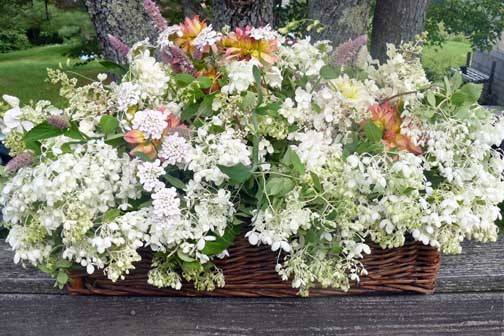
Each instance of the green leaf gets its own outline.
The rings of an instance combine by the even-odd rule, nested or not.
[[[329,80],[337,78],[340,74],[340,71],[330,65],[324,65],[320,70],[320,76],[324,79]]]
[[[177,251],[177,255],[179,258],[180,259],[185,262],[191,262],[195,261],[195,259],[184,253],[183,253],[181,249],[178,249]]]
[[[333,244],[331,248],[331,252],[334,254],[338,254],[337,255],[341,253],[343,249],[342,246],[336,243],[334,244]]]
[[[41,153],[41,143],[38,141],[27,141],[26,139],[24,140],[26,148],[32,150],[36,155],[40,155]]]
[[[162,177],[169,183],[169,184],[178,189],[185,190],[186,186],[181,180],[173,176],[167,174]]]
[[[427,101],[431,107],[436,108],[437,106],[436,99],[434,93],[432,91],[428,91],[426,95]]]
[[[189,120],[197,114],[199,108],[199,104],[195,103],[194,103],[186,106],[183,110],[181,114],[181,118],[183,121],[187,121]]]
[[[214,255],[220,254],[232,244],[235,238],[240,232],[240,225],[232,225],[227,227],[225,231],[223,236],[216,236],[216,240],[212,241],[206,241],[205,246],[201,252],[209,256]]]
[[[451,96],[452,92],[451,84],[447,77],[444,77],[444,81],[445,91],[447,96]]]
[[[253,172],[251,167],[244,165],[240,163],[236,165],[229,167],[221,165],[218,165],[219,169],[231,179],[228,181],[232,184],[239,184],[243,183],[249,179]]]
[[[210,77],[201,76],[203,77],[199,77],[198,80],[199,87],[203,89],[207,89],[211,87],[213,83],[212,79],[208,78]]]
[[[179,74],[175,74],[173,77],[177,83],[178,84],[182,86],[186,86],[193,82],[195,79],[193,76],[187,73],[177,73]]]
[[[202,264],[197,261],[192,261],[194,262],[183,262],[181,266],[183,271],[187,273],[197,272],[201,272],[203,269],[203,268]]]
[[[113,221],[113,220],[121,215],[121,211],[117,209],[110,209],[104,213],[103,216],[102,220],[104,223],[108,223]]]
[[[318,175],[312,172],[310,172],[311,177],[315,188],[318,192],[322,192],[322,186],[319,178]]]
[[[146,154],[139,151],[135,152],[132,154],[137,158],[145,162],[153,162],[153,159],[149,158]]]
[[[197,114],[199,116],[209,116],[212,114],[213,110],[212,111],[213,96],[205,96],[205,97],[198,107]]]
[[[124,136],[124,135],[119,133],[117,134],[112,134],[106,137],[105,139],[105,143],[112,146],[116,148],[120,146],[121,144],[125,143]]]
[[[123,66],[114,62],[104,60],[98,62],[109,71],[117,74],[122,76],[122,75],[126,74],[128,70]]]
[[[450,101],[455,105],[459,106],[466,105],[471,105],[477,103],[481,95],[483,89],[483,85],[481,84],[467,83],[454,93]]]
[[[44,121],[34,127],[24,135],[24,140],[27,145],[28,143],[51,138],[54,137],[59,136],[63,134],[63,130],[57,128],[51,125],[46,121]]]
[[[74,139],[79,140],[83,140],[87,137],[79,131],[77,123],[73,122],[70,125],[70,127],[68,129],[64,130],[63,134],[68,137]]]
[[[307,245],[312,244],[317,244],[320,240],[320,234],[316,230],[312,229],[307,231],[306,232],[304,236],[305,242]]]
[[[280,109],[281,105],[280,103],[274,102],[275,103],[271,103],[263,105],[257,108],[256,109],[256,114],[261,115],[267,115],[274,116],[278,116],[278,110]]]
[[[360,153],[379,153],[383,151],[384,147],[384,145],[380,142],[375,142],[365,141],[357,144],[357,147],[355,148],[355,152]]]
[[[463,78],[460,72],[458,72],[458,71],[454,73],[451,79],[453,90],[458,90],[463,84]]]
[[[371,121],[368,121],[364,126],[364,131],[366,136],[371,142],[375,143],[380,142],[383,136],[383,129]]]
[[[254,78],[255,80],[256,86],[259,88],[261,85],[261,72],[258,66],[257,65],[253,65],[253,70],[252,68]]]
[[[66,269],[70,268],[73,264],[71,261],[64,259],[60,259],[56,262],[55,266],[56,268],[61,269]]]
[[[66,272],[62,271],[60,272],[58,272],[56,279],[57,283],[60,285],[64,285],[68,282],[69,278],[68,274]]]
[[[319,112],[320,114],[322,110],[321,109],[319,105],[317,105],[314,101],[313,103],[312,101],[311,106],[314,112],[318,114]]]
[[[114,117],[109,115],[103,115],[100,120],[99,125],[105,135],[109,135],[114,134],[119,124],[118,120]]]
[[[270,177],[267,182],[266,185],[266,193],[271,196],[284,196],[293,189],[295,185],[291,178],[285,177],[278,177],[274,176],[276,177]]]
[[[287,165],[292,165],[294,169],[297,173],[301,175],[305,173],[305,166],[304,166],[296,152],[289,147],[286,152],[281,162]]]
[[[250,91],[246,91],[248,92],[242,97],[241,104],[240,104],[243,111],[251,111],[256,107],[257,101],[257,95],[254,93]]]

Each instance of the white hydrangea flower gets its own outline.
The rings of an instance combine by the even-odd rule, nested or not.
[[[175,188],[171,187],[172,188],[163,188],[159,189],[152,194],[154,214],[162,218],[171,218],[180,216],[181,213],[180,208],[180,200],[177,193]]]
[[[140,198],[140,188],[134,172],[136,171],[136,162],[130,160],[127,154],[120,156],[114,148],[101,142],[91,141],[84,145],[76,145],[73,153],[65,153],[52,160],[44,160],[36,166],[22,168],[4,188],[0,200],[3,206],[2,212],[4,221],[11,229],[7,241],[15,251],[15,260],[27,261],[36,266],[45,262],[53,251],[53,244],[62,240],[65,246],[62,257],[79,263],[91,271],[96,267],[103,268],[107,257],[102,255],[101,245],[99,250],[91,245],[95,226],[99,225],[101,216],[111,209],[119,208],[124,209],[128,208],[128,200]],[[52,235],[58,233],[58,228],[62,230],[61,236],[55,239]]]
[[[240,93],[246,91],[255,81],[253,74],[253,66],[257,64],[256,62],[252,61],[233,61],[226,67],[228,72],[229,82],[228,84],[222,87],[221,91],[227,94]]]
[[[164,131],[168,126],[167,117],[167,113],[162,111],[156,110],[143,110],[135,113],[132,123],[132,128],[144,132],[149,138],[156,139],[161,139],[162,135]]]
[[[141,184],[143,185],[144,190],[149,191],[147,192],[155,191],[163,187],[164,185],[160,180],[159,182],[159,177],[163,175],[165,171],[164,167],[161,165],[160,160],[156,160],[152,162],[143,162],[138,165],[138,170],[137,175]]]
[[[119,111],[125,112],[131,107],[137,105],[141,102],[141,98],[142,94],[140,86],[138,84],[130,82],[123,82],[115,87],[117,98],[117,105]]]
[[[281,88],[282,84],[283,78],[281,71],[278,67],[274,66],[270,68],[265,72],[265,78],[266,82],[270,87],[275,88]]]
[[[184,137],[182,137],[175,133],[164,138],[158,153],[158,157],[162,159],[166,164],[173,165],[183,165],[187,164],[190,160],[190,156],[192,147],[191,146]]]
[[[148,97],[158,97],[163,95],[167,91],[169,78],[163,64],[156,61],[156,59],[150,55],[149,51],[145,50],[133,59],[130,69],[136,83],[142,88],[142,93]]]

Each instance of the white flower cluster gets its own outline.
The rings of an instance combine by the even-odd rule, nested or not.
[[[163,132],[168,125],[167,118],[167,113],[157,110],[143,110],[135,113],[134,118],[132,122],[132,128],[140,131],[144,133],[148,137],[152,139],[157,140],[161,139]]]
[[[119,224],[120,218],[116,218],[116,224],[102,222],[102,218],[110,211],[127,210],[129,206],[128,200],[137,198],[141,195],[136,176],[136,166],[126,155],[120,156],[115,149],[101,142],[90,142],[85,145],[78,145],[73,153],[63,154],[54,160],[45,159],[34,168],[28,167],[22,168],[4,188],[1,197],[3,218],[10,230],[7,241],[15,251],[15,261],[29,262],[34,265],[42,265],[48,262],[55,252],[58,243],[63,240],[62,257],[69,260],[78,262],[92,273],[95,267],[102,268],[109,263],[112,258],[126,270],[131,263],[112,250],[130,250],[122,256],[128,259],[140,244],[142,229],[134,226],[129,227],[126,220]],[[105,245],[99,243],[100,237],[108,240]],[[119,276],[117,271],[112,271],[111,276],[115,278]],[[108,229],[111,233],[106,235]]]
[[[279,50],[280,60],[279,65],[284,68],[295,70],[297,75],[301,77],[302,75],[311,76],[319,75],[320,70],[326,63],[327,55],[331,48],[326,42],[319,42],[312,44],[309,37],[298,41],[293,46],[280,46]]]
[[[218,166],[220,165],[229,167],[241,164],[248,167],[251,163],[251,150],[247,145],[244,140],[239,137],[236,131],[232,129],[227,129],[223,132],[218,134],[211,134],[204,128],[199,128],[198,135],[191,156],[191,161],[187,167],[194,172],[194,180],[198,182],[204,180],[215,183],[217,185],[222,184],[229,177],[221,171]]]
[[[192,147],[184,137],[178,135],[178,133],[175,133],[164,138],[159,151],[158,156],[167,164],[171,165],[175,165],[183,167],[191,161]]]
[[[229,74],[229,83],[221,88],[222,92],[229,94],[245,92],[254,82],[253,69],[252,71],[254,65],[257,65],[257,63],[252,61],[233,61],[227,66],[227,70]]]
[[[164,95],[168,86],[169,78],[163,64],[156,61],[154,57],[150,55],[149,50],[143,50],[141,53],[133,58],[130,68],[131,73],[135,79],[135,83],[139,85],[145,94],[152,97],[158,97]]]
[[[388,58],[387,62],[377,67],[372,62],[368,67],[369,78],[375,81],[377,85],[381,87],[380,93],[380,97],[388,97],[399,94],[411,93],[403,96],[405,104],[414,103],[424,96],[417,90],[427,88],[430,84],[426,76],[421,63],[419,57],[409,55],[405,52],[401,53],[393,44],[387,44],[387,54]],[[408,45],[403,46],[403,50],[412,46]]]

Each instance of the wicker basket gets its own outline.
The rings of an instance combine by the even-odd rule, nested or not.
[[[139,296],[202,296],[225,297],[291,297],[297,295],[297,290],[292,288],[290,281],[282,281],[275,271],[276,255],[268,246],[251,246],[241,234],[229,250],[230,257],[214,262],[223,270],[226,283],[225,287],[209,292],[196,291],[191,283],[184,284],[181,290],[165,289],[156,288],[147,284],[147,275],[152,257],[152,253],[147,250],[142,251],[142,261],[136,264],[136,268],[124,280],[114,283],[101,274],[88,275],[84,270],[71,272],[71,280],[67,290],[74,295]],[[418,242],[408,241],[403,247],[383,250],[374,244],[370,244],[372,253],[364,258],[363,263],[369,274],[364,277],[347,292],[329,288],[314,288],[310,290],[310,296],[323,296],[346,295],[369,293],[392,293],[407,292],[429,294],[434,292],[436,279],[440,264],[440,256],[437,250]]]

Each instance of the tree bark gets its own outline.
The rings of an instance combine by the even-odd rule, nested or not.
[[[148,37],[154,42],[158,33],[151,20],[145,11],[143,4],[143,0],[86,0],[86,5],[92,21],[96,29],[98,39],[105,57],[119,63],[124,62],[124,58],[112,47],[107,36],[109,34],[118,38],[130,47],[135,43]]]
[[[184,17],[189,17],[191,18],[197,15],[203,18],[203,16],[204,12],[202,7],[201,6],[201,1],[199,0],[181,0],[181,3],[183,11]]]
[[[308,17],[313,20],[318,20],[325,28],[319,33],[314,31],[309,34],[316,40],[328,40],[332,41],[335,47],[342,43],[367,33],[367,29],[371,4],[370,0],[310,0],[308,10]]]
[[[378,59],[382,62],[386,60],[386,43],[398,44],[413,40],[416,35],[423,31],[426,12],[429,0],[377,0],[373,21],[373,30],[371,40],[371,53],[374,58]]]
[[[226,25],[230,26],[231,28],[242,27],[249,25],[257,27],[264,26],[269,24],[273,27],[275,23],[274,20],[274,0],[212,0],[211,4],[212,8],[212,22],[215,29],[220,29]]]

